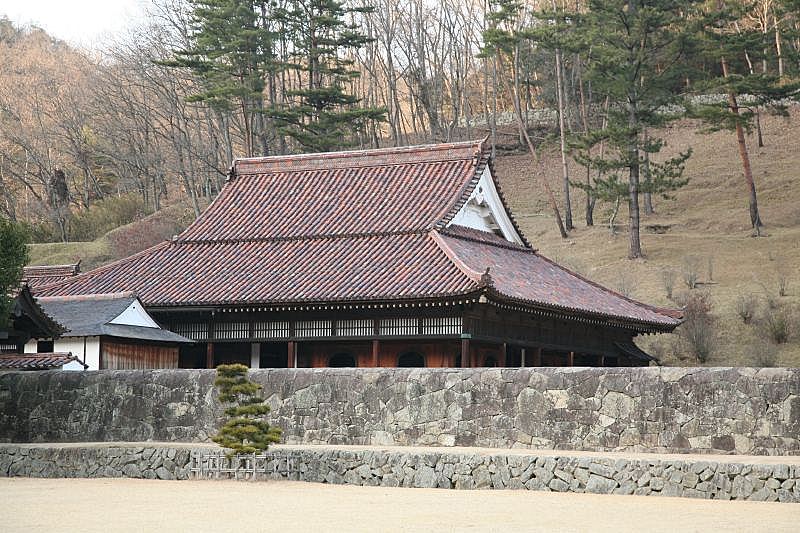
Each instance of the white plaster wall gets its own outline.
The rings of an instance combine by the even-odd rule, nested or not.
[[[487,166],[473,192],[467,201],[450,223],[489,232],[499,229],[505,239],[516,244],[522,244],[522,239],[514,227],[509,215],[502,203],[489,167]]]
[[[137,326],[155,328],[159,328],[159,326],[145,310],[140,301],[136,299],[119,315],[109,322],[113,324]]]
[[[100,344],[99,337],[64,337],[54,341],[53,352],[71,353],[89,366],[86,370],[99,370],[100,352]],[[24,353],[37,353],[37,339],[33,339],[24,345]],[[84,370],[83,366],[75,362],[63,366],[63,370]],[[84,346],[84,338],[86,342]]]

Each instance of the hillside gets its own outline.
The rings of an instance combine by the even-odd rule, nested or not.
[[[661,273],[667,268],[676,271],[675,294],[688,291],[680,276],[685,264],[694,262],[702,284],[696,289],[711,294],[716,325],[716,347],[706,364],[713,366],[757,365],[756,353],[775,350],[775,365],[800,366],[800,217],[800,155],[796,139],[800,138],[800,108],[793,108],[791,120],[774,117],[763,117],[765,147],[757,149],[754,134],[748,139],[766,237],[751,237],[745,186],[734,136],[728,133],[700,134],[686,121],[664,131],[668,155],[691,146],[694,151],[685,171],[691,182],[670,200],[654,199],[656,214],[642,219],[644,260],[627,261],[628,236],[623,226],[613,237],[607,226],[609,206],[597,205],[594,228],[585,227],[583,206],[585,195],[580,191],[572,192],[574,220],[577,227],[566,241],[560,238],[545,198],[532,174],[529,155],[508,155],[499,157],[496,166],[502,188],[527,236],[542,254],[553,258],[591,278],[648,303],[676,307],[667,297]],[[789,342],[776,346],[762,341],[758,326],[744,324],[735,311],[739,295],[753,295],[758,301],[759,313],[763,313],[768,300],[792,312],[793,330]],[[663,357],[665,364],[693,364],[692,359],[678,360],[674,354],[683,352],[673,335],[642,339],[641,344]],[[543,157],[543,165],[554,188],[560,190],[560,161],[555,153]],[[787,279],[787,296],[779,298],[779,279]],[[666,226],[666,233],[647,232],[647,226]],[[616,223],[627,223],[627,211],[623,206]],[[573,164],[572,175],[582,177],[581,169]]]

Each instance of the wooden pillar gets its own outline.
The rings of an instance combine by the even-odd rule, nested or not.
[[[568,354],[568,365],[566,366],[573,367],[574,365],[574,352],[572,351],[571,350]]]
[[[601,367],[605,366],[605,359],[603,355],[598,355],[597,358],[597,364],[600,368]]]
[[[260,368],[260,343],[251,343],[251,349],[250,368]]]
[[[471,366],[470,353],[470,338],[462,338],[461,345],[461,364],[462,368],[466,368]]]
[[[210,340],[207,344],[206,363],[206,368],[211,369],[215,368],[214,363],[214,344]]]
[[[501,352],[500,357],[498,361],[498,366],[501,367],[506,367],[507,358],[507,354],[508,348],[507,343],[502,343],[501,348]]]
[[[372,367],[379,367],[379,344],[380,346],[379,340],[372,340]]]
[[[520,366],[522,367],[526,367],[526,348],[521,348],[521,359]]]
[[[297,356],[296,351],[297,347],[295,341],[288,341],[287,346],[287,368],[297,368]]]
[[[542,365],[542,349],[537,347],[538,348],[534,348],[533,359],[533,365],[531,366],[537,367],[541,367]]]

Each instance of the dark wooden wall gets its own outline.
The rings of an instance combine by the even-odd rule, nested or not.
[[[137,344],[101,339],[100,369],[143,369],[166,368],[178,368],[178,347],[172,346]]]

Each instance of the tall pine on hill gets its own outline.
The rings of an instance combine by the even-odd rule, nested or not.
[[[756,28],[745,27],[737,22],[747,13],[750,2],[726,2],[718,0],[709,11],[702,32],[703,43],[701,59],[705,61],[705,70],[694,86],[698,96],[690,107],[690,114],[706,123],[708,131],[726,130],[735,132],[739,155],[748,192],[750,223],[755,234],[760,235],[763,224],[758,205],[756,188],[745,133],[751,129],[758,108],[764,108],[788,117],[787,105],[788,99],[800,97],[800,84],[782,79],[777,65],[771,65],[770,48],[772,35],[768,35]],[[712,99],[707,95],[723,95],[723,98]],[[763,66],[760,68],[751,68],[754,64]]]
[[[639,195],[644,192],[639,173],[646,162],[645,154],[657,154],[663,146],[662,140],[644,133],[679,117],[679,113],[670,113],[672,104],[678,103],[681,84],[686,75],[686,58],[691,52],[689,24],[691,20],[688,14],[699,2],[695,0],[589,0],[587,12],[579,16],[576,34],[588,59],[588,78],[597,101],[608,101],[606,128],[589,132],[581,137],[579,144],[583,150],[582,162],[602,171],[607,181],[626,180],[630,236],[629,259],[641,257]],[[690,155],[686,153],[657,165],[650,162],[650,192],[665,193],[686,184],[682,178],[683,164]],[[603,142],[610,148],[603,157],[589,153],[588,149]],[[619,189],[609,184],[599,183],[597,191]]]
[[[356,26],[346,21],[347,16],[367,10],[363,8],[346,7],[344,2],[333,0],[291,0],[286,7],[276,11],[293,45],[293,51],[289,60],[292,68],[298,70],[300,85],[287,91],[287,102],[270,110],[281,132],[294,139],[304,151],[313,152],[334,150],[352,145],[358,135],[363,134],[369,121],[384,121],[385,109],[358,106],[360,98],[347,91],[347,85],[360,74],[353,67],[353,61],[345,55],[370,41]]]

